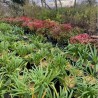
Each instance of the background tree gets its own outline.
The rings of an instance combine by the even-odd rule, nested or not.
[[[96,0],[88,0],[86,1],[90,4],[88,5],[94,5],[96,2]]]
[[[74,0],[74,7],[76,7],[77,0]]]

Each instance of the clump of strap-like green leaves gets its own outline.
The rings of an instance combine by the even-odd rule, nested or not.
[[[41,36],[28,34],[28,35],[24,34],[22,29],[17,27],[13,27],[8,24],[2,24],[4,25],[0,25],[2,29],[0,29],[0,94],[1,98],[5,98],[9,97],[13,98],[17,97],[22,98],[97,98],[98,96],[98,79],[97,81],[98,75],[97,77],[98,69],[98,53],[96,48],[91,46],[90,44],[88,45],[75,44],[75,45],[70,44],[62,50],[56,46],[54,46],[50,43],[46,41],[46,39]],[[2,30],[6,27],[8,29],[4,30]],[[29,66],[30,68],[27,67]]]

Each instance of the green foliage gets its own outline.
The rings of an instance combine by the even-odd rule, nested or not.
[[[80,56],[83,60],[87,60],[89,56],[89,51],[88,47],[90,46],[86,45],[76,44],[72,45],[74,44],[69,44],[65,49],[65,50],[67,54],[72,56],[73,57],[78,58]]]
[[[78,87],[76,89],[77,91],[76,96],[79,98],[96,98],[97,95],[98,97],[98,92],[96,91],[98,88],[98,84],[93,85],[85,83],[85,81],[83,84],[82,80],[80,83],[80,80],[77,84]]]
[[[0,32],[1,30],[4,34],[6,31],[6,33],[11,31],[12,29],[12,27],[8,24],[4,23],[0,23]]]

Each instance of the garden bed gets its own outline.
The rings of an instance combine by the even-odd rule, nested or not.
[[[96,47],[92,46],[90,43],[86,44],[77,43],[73,44],[67,43],[68,45],[62,49],[57,46],[53,46],[52,43],[46,41],[48,39],[41,34],[33,33],[24,34],[24,29],[19,27],[10,25],[6,23],[0,23],[0,75],[0,94],[1,98],[80,98],[97,98],[98,96],[98,53]]]

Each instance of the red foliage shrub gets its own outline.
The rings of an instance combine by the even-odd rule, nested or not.
[[[62,24],[60,25],[62,30],[65,31],[69,31],[73,29],[74,28],[70,25],[72,24]]]
[[[80,34],[76,36],[70,38],[70,43],[75,44],[73,43],[78,43],[85,44],[90,43],[92,41],[90,36],[88,34],[84,33],[85,34]]]
[[[24,26],[28,25],[26,26],[31,30],[37,30],[41,28],[45,28],[44,27],[43,21],[39,20],[38,22],[38,20],[34,20],[34,21],[24,23],[23,26]]]
[[[61,26],[57,26],[53,28],[52,27],[50,31],[50,35],[56,39],[58,39],[59,38],[62,31],[60,27]]]
[[[56,27],[58,25],[59,25],[57,22],[49,20],[44,20],[43,23],[44,24],[44,28],[49,29]]]
[[[28,22],[33,20],[34,19],[24,16],[22,17],[15,18],[21,21],[25,21]]]
[[[28,23],[29,22],[24,22],[20,25],[24,28],[26,28]]]

